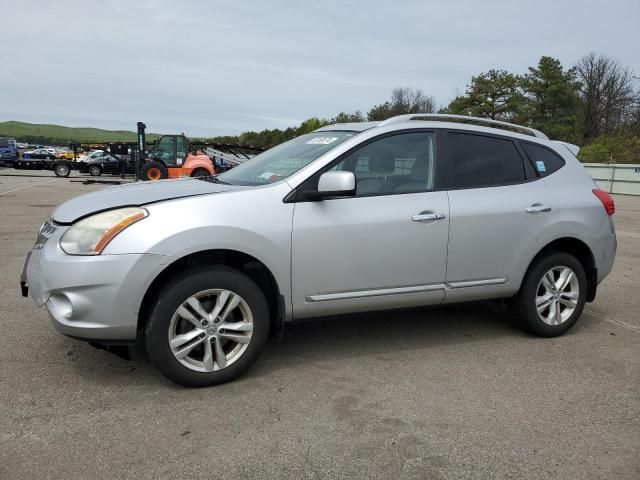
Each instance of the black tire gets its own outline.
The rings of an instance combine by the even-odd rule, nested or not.
[[[89,174],[92,176],[100,176],[102,173],[102,168],[98,165],[91,165],[88,170]]]
[[[205,266],[183,271],[163,287],[156,298],[156,302],[149,315],[145,330],[145,342],[147,351],[151,360],[163,374],[175,382],[188,387],[202,387],[216,385],[233,380],[245,372],[255,361],[261,353],[268,338],[270,327],[269,312],[267,302],[262,291],[251,279],[239,271],[223,266]],[[242,297],[249,306],[253,320],[253,330],[250,342],[243,354],[228,366],[217,371],[201,372],[190,369],[178,361],[172,352],[169,343],[169,330],[173,315],[185,300],[200,291],[218,288],[232,291]]]
[[[191,176],[192,177],[208,177],[211,175],[209,171],[204,168],[197,168],[192,171]]]
[[[53,169],[56,176],[64,178],[69,177],[69,176],[71,172],[71,166],[67,163],[69,162],[57,162],[53,164]]]
[[[587,278],[582,264],[573,256],[567,253],[559,251],[551,251],[533,262],[526,274],[519,292],[509,303],[511,313],[515,321],[524,329],[536,335],[543,337],[553,337],[561,335],[567,331],[576,323],[582,312],[586,301],[587,289]],[[536,308],[536,298],[539,292],[540,283],[544,275],[555,267],[569,267],[574,273],[578,283],[578,299],[574,310],[568,318],[558,325],[551,325],[542,320]]]
[[[145,161],[141,168],[140,175],[140,179],[145,180],[154,181],[168,178],[168,171],[166,166],[161,162],[154,160],[152,161]]]

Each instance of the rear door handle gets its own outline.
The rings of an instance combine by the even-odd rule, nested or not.
[[[545,205],[539,204],[534,204],[526,208],[526,212],[529,213],[540,213],[549,212],[551,211],[551,207]]]
[[[446,218],[444,214],[439,214],[429,211],[424,211],[412,216],[412,221],[419,222],[434,221],[441,220]]]

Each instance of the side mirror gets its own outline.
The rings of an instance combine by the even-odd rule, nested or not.
[[[306,197],[312,200],[321,200],[327,198],[356,196],[356,179],[353,172],[343,171],[329,171],[321,175],[318,182],[318,188],[316,192],[306,192]]]

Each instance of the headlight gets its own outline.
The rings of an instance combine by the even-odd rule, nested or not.
[[[132,224],[148,216],[148,212],[145,208],[128,207],[95,214],[80,221],[70,227],[63,235],[60,241],[60,246],[65,253],[72,255],[98,255],[115,236]]]

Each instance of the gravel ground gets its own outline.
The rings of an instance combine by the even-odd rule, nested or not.
[[[235,382],[214,388],[195,390],[183,389],[163,378],[143,357],[127,361],[55,333],[45,311],[19,296],[18,279],[25,253],[31,248],[38,226],[56,205],[78,194],[104,187],[57,179],[48,171],[8,177],[0,170],[0,325],[0,478],[243,478],[415,478],[444,479],[485,478],[640,479],[640,353],[640,198],[617,196],[618,255],[615,267],[574,329],[561,338],[539,340],[512,327],[496,303],[479,303],[443,308],[372,314],[288,325],[282,343],[271,342],[251,372]]]

